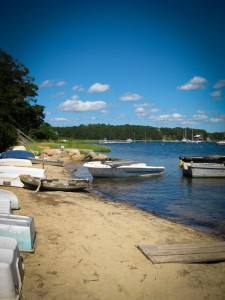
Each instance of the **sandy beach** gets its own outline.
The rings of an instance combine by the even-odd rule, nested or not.
[[[78,300],[88,299],[95,300],[111,300],[178,299],[225,299],[225,262],[213,263],[188,263],[174,263],[154,264],[142,254],[136,245],[158,245],[180,243],[197,243],[215,241],[220,240],[213,236],[159,217],[124,204],[109,202],[92,193],[86,192],[35,192],[23,188],[7,187],[0,187],[15,193],[19,199],[20,210],[14,211],[14,214],[33,216],[37,233],[37,242],[35,253],[21,253],[24,259],[25,267],[25,274],[22,299],[31,300],[47,299]],[[55,178],[70,177],[65,168],[60,167],[46,166],[47,178]]]

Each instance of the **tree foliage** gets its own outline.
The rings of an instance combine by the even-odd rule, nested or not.
[[[0,126],[4,131],[1,130],[0,141],[0,151],[5,150],[8,146],[13,145],[16,141],[16,133],[14,127],[18,128],[26,134],[29,134],[30,129],[38,129],[44,122],[44,106],[36,104],[36,99],[38,87],[34,82],[34,78],[29,75],[29,70],[24,65],[7,53],[0,49],[0,102],[1,106],[0,115]],[[8,140],[7,144],[4,143]]]
[[[82,125],[70,127],[55,127],[55,129],[58,133],[60,138],[86,139],[100,140],[106,138],[109,140],[125,140],[129,138],[136,140],[160,140],[164,139],[169,140],[182,140],[184,133],[184,128],[179,127],[173,128],[169,128],[163,127],[159,128],[150,126],[132,125],[127,124],[123,125],[90,124],[88,125]],[[194,135],[199,134],[205,139],[210,136],[205,130],[197,129],[193,130]],[[192,136],[192,128],[186,128],[187,135],[190,140]]]

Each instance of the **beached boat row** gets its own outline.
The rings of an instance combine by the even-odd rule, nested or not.
[[[23,259],[20,254],[22,252],[29,252],[33,253],[35,250],[37,235],[34,222],[34,218],[29,216],[15,215],[13,214],[13,210],[19,209],[19,202],[17,196],[13,192],[1,189],[0,190],[0,272],[1,276],[0,285],[0,299],[19,299],[21,295],[24,275],[24,264]]]

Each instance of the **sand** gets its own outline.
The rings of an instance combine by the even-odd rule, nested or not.
[[[33,300],[45,299],[50,300],[56,299],[65,300],[82,299],[101,300],[111,300],[180,299],[214,299],[225,299],[225,262],[207,264],[203,263],[190,264],[184,263],[174,263],[154,264],[149,260],[137,249],[136,245],[206,242],[215,241],[219,239],[213,236],[159,217],[124,204],[109,202],[92,193],[84,192],[75,192],[71,193],[61,192],[34,192],[23,188],[7,187],[0,187],[14,192],[18,196],[21,209],[13,212],[16,214],[33,216],[38,238],[35,253],[21,253],[24,259],[25,267],[25,274],[22,299]],[[47,177],[69,177],[66,170],[60,167],[46,166]]]

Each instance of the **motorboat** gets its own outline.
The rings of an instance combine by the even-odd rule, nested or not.
[[[96,178],[119,177],[145,176],[149,176],[162,175],[165,169],[165,167],[161,166],[148,166],[144,163],[142,163],[134,161],[125,160],[122,160],[118,161],[98,161],[88,162],[83,165],[83,166],[87,168],[91,175]]]
[[[193,177],[225,177],[225,156],[215,155],[211,155],[213,156],[207,156],[203,157],[199,156],[179,157],[180,158],[180,162],[179,166],[184,176]]]
[[[218,141],[217,144],[217,145],[221,146],[225,146],[225,140],[220,140],[222,141]]]
[[[32,189],[40,190],[59,191],[79,191],[84,190],[84,189],[89,187],[89,180],[87,179],[78,178],[66,179],[56,179],[36,178],[29,175],[21,175],[20,178],[21,182],[23,183],[25,188],[26,187]]]

